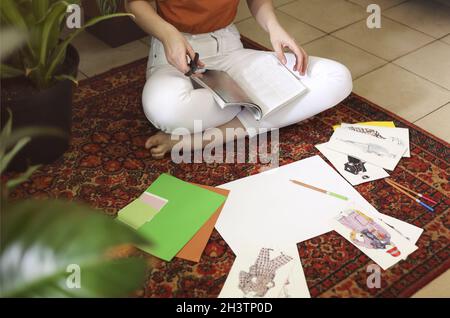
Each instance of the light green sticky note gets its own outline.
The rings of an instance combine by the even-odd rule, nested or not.
[[[124,208],[120,211],[119,211],[117,219],[122,222],[137,230],[139,228],[145,223],[151,220],[158,212],[158,211],[138,198],[134,201],[129,204]]]
[[[140,246],[141,249],[164,260],[169,261],[177,254],[221,205],[227,197],[188,183],[166,174],[162,174],[158,179],[154,181],[147,191],[168,200],[167,204],[148,222],[144,223],[137,231],[149,240],[152,245],[146,246]]]

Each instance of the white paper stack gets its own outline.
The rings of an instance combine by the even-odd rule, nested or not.
[[[396,128],[373,126],[358,124],[343,124],[338,128],[336,128],[334,133],[331,137],[329,142],[315,146],[335,167],[344,178],[353,185],[357,185],[366,182],[384,178],[389,176],[385,169],[393,171],[402,157],[410,157],[409,136],[409,130],[405,128]]]

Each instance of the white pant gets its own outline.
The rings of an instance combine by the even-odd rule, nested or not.
[[[299,98],[258,122],[250,112],[240,107],[229,107],[222,109],[217,105],[210,92],[204,88],[194,90],[191,80],[168,63],[165,57],[164,49],[161,42],[153,37],[148,61],[147,80],[143,92],[142,100],[145,115],[153,125],[167,133],[171,133],[177,128],[184,128],[194,132],[194,121],[201,120],[203,129],[213,128],[228,122],[237,116],[251,136],[257,128],[279,128],[302,121],[338,104],[352,92],[352,81],[351,74],[345,66],[339,63],[328,59],[316,57],[310,57],[306,75],[301,77],[302,83],[308,88],[308,92]],[[183,34],[208,68],[222,70],[232,74],[240,71],[235,65],[235,61],[240,61],[239,65],[245,64],[245,60],[250,60],[262,55],[275,53],[244,49],[241,42],[239,32],[233,24],[223,29],[210,33],[197,35]],[[295,62],[295,55],[287,53],[287,66],[291,71]]]

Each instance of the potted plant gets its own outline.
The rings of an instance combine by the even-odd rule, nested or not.
[[[60,298],[75,297],[120,297],[133,296],[133,292],[143,287],[147,267],[145,259],[125,256],[128,252],[124,245],[132,245],[146,244],[145,240],[131,229],[84,205],[56,200],[41,201],[37,200],[26,200],[20,202],[8,204],[6,213],[2,210],[0,261],[0,279],[2,283],[0,290],[0,297],[56,297]]]
[[[128,257],[128,246],[150,244],[129,227],[113,220],[83,204],[58,200],[37,200],[31,199],[15,202],[9,202],[3,197],[1,203],[1,212],[0,279],[2,283],[0,289],[0,297],[122,297],[131,296],[135,291],[143,286],[147,266],[144,258]],[[25,181],[36,168],[36,166],[19,177],[8,180],[3,187],[10,189]]]
[[[118,47],[125,44],[145,37],[147,34],[128,17],[122,17],[112,20],[103,21],[95,25],[88,28],[88,32],[94,35],[99,39],[113,48]],[[125,12],[125,0],[82,0],[85,16],[87,18],[92,18],[101,15],[111,14],[121,12]]]
[[[130,15],[122,13],[100,16],[90,20],[82,26],[63,37],[63,30],[66,24],[65,18],[71,6],[80,4],[78,0],[29,0],[25,1],[7,0],[0,0],[0,23],[1,27],[13,27],[27,36],[21,48],[4,60],[0,66],[1,84],[1,109],[2,127],[4,127],[7,107],[12,111],[14,118],[13,130],[29,125],[54,127],[63,130],[66,134],[66,138],[40,137],[36,138],[19,152],[10,166],[16,169],[21,169],[30,164],[47,163],[56,159],[68,148],[71,125],[73,83],[76,83],[76,78],[79,61],[79,56],[75,48],[70,45],[71,41],[87,27],[111,18]]]
[[[17,153],[35,137],[41,135],[59,136],[61,132],[53,128],[43,127],[22,127],[12,132],[12,115],[8,109],[8,118],[0,134],[0,180],[2,180],[0,198],[1,237],[0,242],[0,297],[89,297],[128,296],[142,285],[147,265],[143,259],[123,257],[116,251],[122,244],[150,244],[131,229],[83,205],[55,200],[29,200],[12,202],[8,200],[9,191],[27,180],[39,166],[30,166],[23,174],[4,176],[3,174]],[[11,52],[24,38],[23,33],[13,29],[0,32],[0,37],[9,40],[0,47],[0,62],[6,53]]]

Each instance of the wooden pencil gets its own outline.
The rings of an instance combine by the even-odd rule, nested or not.
[[[387,183],[395,189],[404,194],[416,202],[432,212],[434,212],[434,209],[418,199],[398,186],[392,183],[391,180],[387,179],[385,179],[386,183]]]
[[[406,187],[399,183],[392,180],[390,180],[390,182],[405,190],[410,192],[421,198],[430,202],[433,204],[437,204],[437,202],[426,196],[420,193],[414,191]]]
[[[314,186],[307,184],[301,182],[296,180],[289,180],[295,184],[308,188],[312,190],[320,192],[334,197],[338,198],[342,200],[349,200],[347,197],[333,192],[318,188]]]

